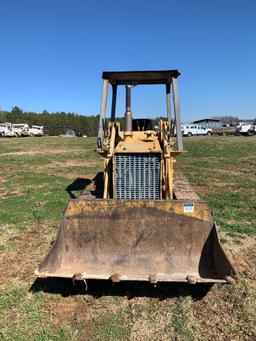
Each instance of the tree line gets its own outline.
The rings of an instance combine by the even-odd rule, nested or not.
[[[69,112],[57,112],[51,113],[45,110],[41,113],[29,112],[24,111],[18,107],[14,106],[11,111],[0,111],[0,123],[8,122],[13,123],[26,123],[30,126],[35,125],[44,126],[44,133],[52,136],[56,135],[65,134],[67,129],[72,129],[76,133],[80,132],[82,135],[93,136],[97,136],[98,132],[99,122],[99,115],[92,116],[86,116],[73,113]],[[124,128],[124,118],[117,117],[116,121],[120,122],[121,128]],[[153,119],[154,124],[157,124],[158,119]]]
[[[228,124],[232,126],[236,126],[240,123],[238,122],[244,122],[251,121],[254,125],[256,122],[256,118],[254,119],[242,119],[236,116],[227,115],[225,116],[214,116],[210,118],[214,119],[218,119],[223,124]]]
[[[67,129],[73,129],[76,133],[80,131],[83,135],[92,136],[96,136],[98,131],[99,121],[99,115],[95,116],[88,116],[80,115],[73,113],[69,112],[67,113],[63,112],[59,112],[51,113],[45,110],[41,113],[29,112],[24,111],[16,106],[9,112],[5,111],[0,112],[0,122],[2,123],[6,122],[17,123],[26,123],[30,126],[35,125],[44,126],[44,133],[51,135],[57,135],[65,133]]]

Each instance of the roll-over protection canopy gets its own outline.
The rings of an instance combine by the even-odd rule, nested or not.
[[[112,72],[103,72],[102,78],[108,80],[112,85],[116,85],[139,84],[167,84],[171,82],[172,78],[177,78],[180,74],[178,70],[163,70],[161,71],[130,71],[118,72],[120,71]]]

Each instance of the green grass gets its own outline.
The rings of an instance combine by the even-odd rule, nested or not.
[[[33,340],[37,341],[70,340],[75,340],[69,327],[63,324],[55,328],[50,317],[42,308],[43,298],[43,294],[39,293],[33,295],[27,292],[27,288],[19,288],[8,285],[2,293],[0,293],[0,339],[7,341],[20,341]]]
[[[196,337],[193,330],[194,329],[196,328],[196,321],[194,321],[193,311],[191,307],[191,299],[188,297],[180,297],[177,302],[173,318],[171,322],[171,326],[173,329],[173,333],[179,336],[182,340],[187,341],[192,341],[196,339]],[[168,328],[168,324],[166,327]]]
[[[115,341],[119,341],[129,340],[129,331],[127,327],[124,325],[127,323],[125,317],[126,316],[122,314],[122,311],[119,311],[115,314],[108,314],[94,319],[95,327],[95,332],[94,330],[95,336],[95,340],[100,341],[106,341],[110,340]]]
[[[237,257],[247,269],[241,271],[242,280],[235,286],[215,286],[205,298],[194,302],[187,289],[177,297],[161,300],[156,297],[137,297],[129,300],[126,295],[118,297],[104,295],[100,298],[84,294],[67,297],[43,292],[31,293],[29,289],[34,280],[32,273],[48,250],[55,235],[60,218],[69,198],[66,188],[78,177],[86,177],[101,170],[101,158],[94,152],[96,139],[55,138],[0,139],[1,164],[0,168],[0,340],[16,341],[35,340],[45,341],[56,340],[177,340],[183,341],[217,339],[228,339],[232,340],[255,339],[256,335],[255,304],[256,300],[255,275],[255,259],[253,248]],[[206,200],[222,233],[221,240],[224,245],[231,245],[233,249],[245,247],[248,239],[255,240],[256,202],[255,162],[256,158],[256,138],[227,137],[185,138],[185,148],[188,152],[178,158],[175,167],[185,173],[201,197]]]
[[[0,167],[0,176],[6,178],[2,184],[1,190],[6,192],[8,196],[0,197],[0,220],[1,224],[14,224],[18,229],[22,229],[28,222],[33,223],[45,223],[52,222],[57,223],[68,200],[69,196],[65,189],[72,181],[68,175],[72,173],[89,174],[93,174],[100,170],[100,165],[86,165],[86,160],[98,162],[99,158],[93,150],[95,139],[90,138],[86,139],[53,138],[33,139],[23,139],[1,140],[1,153],[32,152],[36,154],[26,155],[7,155],[2,157]],[[85,160],[85,166],[66,166],[64,162],[80,161]],[[56,147],[59,152],[50,154]],[[74,149],[78,150],[74,152],[68,152],[69,149]],[[18,189],[18,193],[14,193]]]
[[[256,233],[255,225],[256,217],[256,211],[255,188],[256,166],[255,162],[256,156],[256,144],[255,138],[250,139],[238,137],[213,137],[206,140],[202,138],[185,139],[185,148],[188,152],[179,157],[177,163],[177,168],[182,170],[188,177],[191,183],[197,187],[196,189],[199,193],[208,203],[210,208],[213,212],[218,225],[227,232],[231,232],[234,234],[246,234],[251,235]]]

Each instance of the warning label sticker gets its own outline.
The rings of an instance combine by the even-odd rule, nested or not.
[[[186,213],[193,213],[194,211],[194,203],[190,202],[185,202],[183,205],[183,212]]]

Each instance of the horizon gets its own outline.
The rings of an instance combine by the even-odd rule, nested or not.
[[[229,118],[234,120],[234,121],[238,119],[240,122],[255,121],[256,121],[256,116],[251,118],[242,118],[238,116],[230,115],[220,115],[210,116],[204,115],[204,116],[195,120],[191,121],[185,121],[183,120],[182,124],[187,124],[195,122],[193,121],[198,121],[206,119],[216,119],[220,121],[222,121]],[[86,117],[96,117],[100,114],[83,115],[79,113],[73,112],[63,112],[65,111],[49,112],[49,111],[45,109],[41,112],[35,112],[23,110],[23,109],[17,106],[15,106],[11,109],[17,108],[26,114],[26,113],[30,113],[38,115],[42,115],[45,112],[51,115],[58,114],[64,114],[68,115],[69,114]],[[154,120],[159,119],[166,118],[165,114],[161,115],[158,115],[154,117],[150,117],[150,119]],[[0,114],[3,113],[9,113],[12,111],[4,110],[0,110]],[[120,119],[124,118],[124,116],[119,116],[118,114],[115,118]],[[106,115],[106,119],[110,119],[110,115]],[[139,118],[137,117],[133,117],[133,118],[137,119]]]

